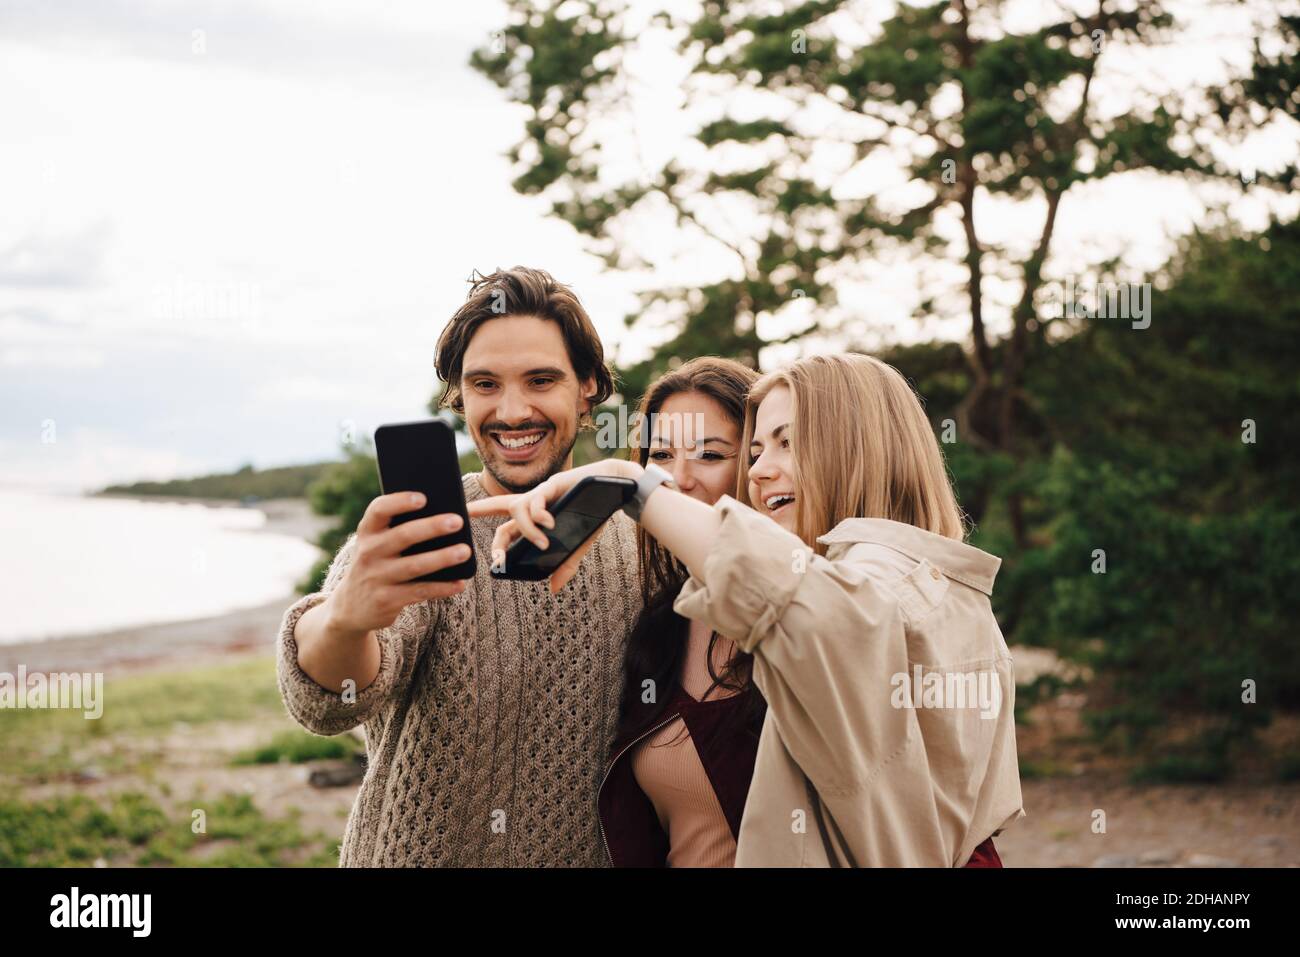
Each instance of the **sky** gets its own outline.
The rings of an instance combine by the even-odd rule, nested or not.
[[[623,327],[641,277],[607,272],[568,225],[547,215],[545,201],[515,194],[506,152],[521,135],[523,112],[468,65],[469,54],[504,22],[497,2],[423,3],[66,0],[58,3],[0,0],[0,390],[0,484],[69,492],[128,482],[337,459],[343,433],[370,434],[381,423],[422,418],[434,390],[433,347],[442,325],[463,299],[469,272],[519,264],[540,265],[579,291],[608,349],[623,359],[640,357],[650,340]],[[1187,230],[1203,207],[1183,189],[1136,180],[1107,197],[1080,197],[1089,215],[1062,218],[1062,255],[1084,254],[1100,232],[1144,251],[1155,267],[1168,233]],[[666,48],[646,44],[630,113],[640,141],[670,152],[688,127]],[[884,269],[875,286],[852,291],[883,328],[908,315],[907,281]],[[1226,44],[1224,24],[1206,18],[1200,37],[1174,59],[1190,78],[1206,66],[1204,44]],[[1012,233],[1031,234],[1032,210],[988,218]],[[1263,207],[1242,206],[1242,220],[1262,222]]]
[[[434,11],[440,5],[83,2],[0,4],[0,389],[0,482],[64,489],[96,487],[107,482],[198,474],[251,462],[259,468],[338,457],[342,429],[370,434],[379,423],[420,418],[435,387],[433,345],[443,322],[463,299],[470,270],[540,262],[580,290],[603,336],[614,336],[634,301],[583,249],[571,229],[510,189],[511,169],[503,155],[519,135],[519,111],[467,65],[468,55],[502,20],[495,3],[456,4],[454,18]]]

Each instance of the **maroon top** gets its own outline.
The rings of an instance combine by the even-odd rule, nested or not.
[[[700,701],[693,698],[680,685],[657,720],[618,735],[610,752],[613,757],[597,795],[600,827],[610,862],[617,867],[666,867],[669,848],[668,840],[652,803],[635,780],[631,758],[632,747],[640,740],[680,715],[685,724],[733,835],[737,839],[757,755],[758,739],[738,720],[726,734],[718,734],[721,724],[732,710],[741,706],[746,696],[740,694]],[[965,867],[1003,867],[990,837],[976,848]]]

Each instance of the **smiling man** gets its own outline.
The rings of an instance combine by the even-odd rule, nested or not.
[[[484,466],[481,481],[491,495],[527,491],[570,463],[580,423],[588,419],[591,409],[613,392],[612,378],[603,363],[603,350],[589,318],[574,294],[540,271],[521,268],[484,278],[442,334],[438,348],[437,372],[449,384],[441,403],[463,415]]]
[[[491,542],[502,517],[471,520],[478,571],[466,584],[426,586],[434,596],[406,604],[389,626],[368,631],[357,623],[394,582],[390,515],[404,509],[380,495],[334,559],[321,592],[306,595],[288,609],[280,627],[277,667],[281,692],[290,715],[311,732],[334,735],[363,724],[370,764],[346,827],[340,858],[343,866],[605,866],[596,810],[596,794],[617,722],[622,661],[628,631],[640,612],[634,522],[618,512],[584,559],[571,586],[552,596],[546,582],[498,581],[489,577]],[[594,407],[612,395],[613,384],[594,325],[572,291],[541,270],[518,267],[473,279],[467,300],[444,329],[437,346],[436,370],[447,386],[442,403],[464,416],[485,470],[462,477],[467,500],[529,489],[571,465],[573,444]]]

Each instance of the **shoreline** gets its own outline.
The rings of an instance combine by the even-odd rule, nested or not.
[[[274,640],[286,609],[302,595],[292,592],[275,601],[200,618],[126,626],[99,631],[0,644],[0,672],[14,673],[20,663],[30,671],[67,671],[140,670],[221,658],[246,653],[268,653],[274,650]],[[266,499],[246,506],[235,500],[177,496],[137,496],[114,493],[90,493],[87,497],[130,499],[137,501],[257,509],[266,515],[265,525],[251,532],[291,535],[313,543],[321,531],[336,522],[333,517],[316,515],[305,498]],[[1014,646],[1017,685],[1030,684],[1039,673],[1061,671],[1063,665],[1049,649]]]
[[[266,654],[272,652],[279,624],[287,608],[302,595],[294,593],[272,602],[203,618],[132,626],[105,631],[0,645],[0,672],[15,673],[21,663],[29,673],[48,672],[116,672],[196,664],[217,658],[246,653]]]
[[[302,538],[314,544],[317,534],[337,521],[334,517],[317,515],[311,511],[309,502],[304,498],[273,498],[246,505],[237,500],[163,495],[153,496],[130,495],[118,493],[88,493],[83,497],[134,501],[144,503],[169,504],[191,504],[214,508],[229,508],[261,511],[266,516],[266,523],[255,531],[261,533],[284,534]]]
[[[0,644],[0,672],[15,673],[20,663],[31,673],[57,671],[93,672],[139,670],[189,664],[246,653],[270,654],[285,610],[302,595],[293,591],[274,601],[199,618],[152,623]],[[89,495],[85,497],[128,499],[143,502],[198,504],[204,506],[258,509],[267,517],[264,525],[251,531],[255,534],[278,534],[301,538],[313,544],[321,531],[333,525],[336,518],[314,514],[305,498],[266,499],[246,506],[237,501],[174,496]]]

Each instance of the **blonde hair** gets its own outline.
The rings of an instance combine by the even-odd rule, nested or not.
[[[847,517],[876,517],[902,522],[955,540],[963,540],[965,527],[938,442],[915,392],[897,369],[870,356],[852,353],[806,357],[785,369],[766,374],[754,384],[747,399],[736,499],[752,506],[748,492],[750,464],[748,450],[753,439],[758,406],[774,388],[783,385],[791,390],[793,413],[789,428],[798,511],[797,535],[820,554],[826,551],[815,540]]]

